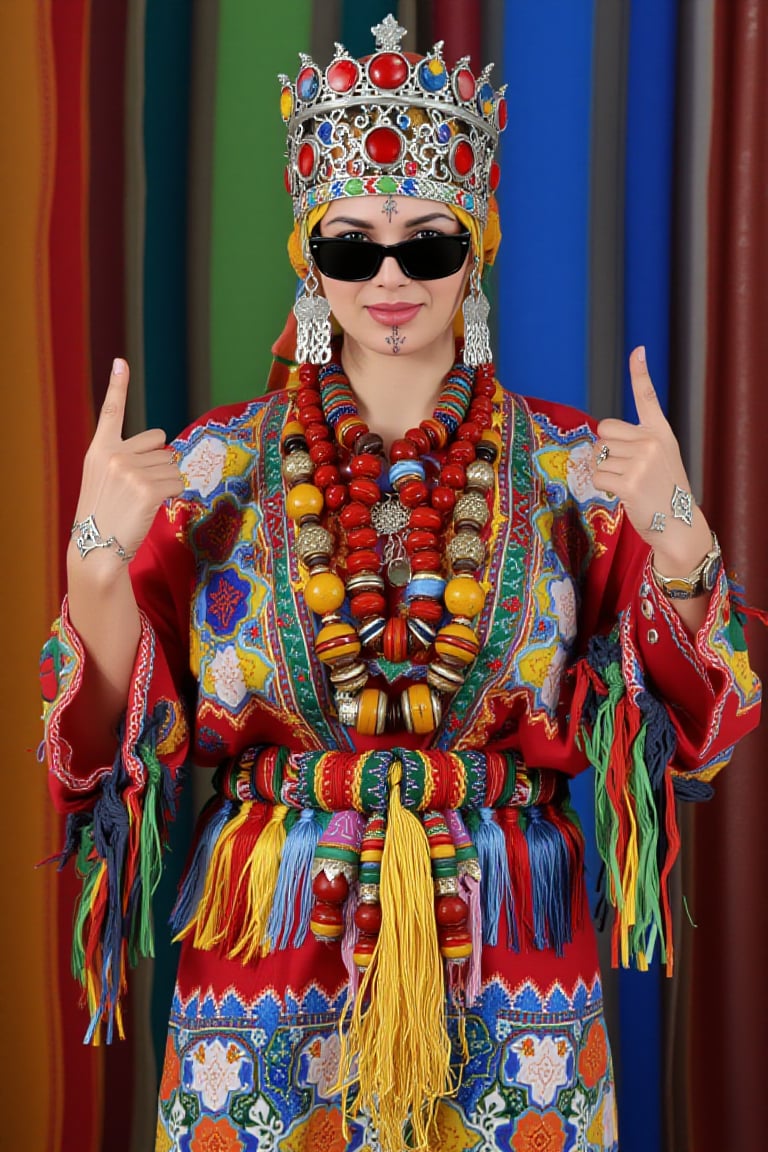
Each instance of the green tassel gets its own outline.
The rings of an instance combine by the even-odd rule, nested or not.
[[[82,877],[82,888],[76,906],[73,931],[71,958],[71,969],[74,977],[84,988],[86,980],[84,931],[91,909],[92,895],[102,869],[102,861],[97,858],[88,859],[94,847],[92,826],[86,826],[82,831],[76,861],[76,869],[78,876]]]
[[[645,741],[647,725],[643,724],[634,742],[632,750],[632,769],[629,784],[634,801],[638,840],[638,876],[636,902],[636,923],[631,932],[631,952],[637,956],[644,955],[646,962],[653,958],[657,936],[660,940],[662,961],[666,961],[666,950],[663,931],[663,920],[660,899],[660,879],[658,865],[658,854],[659,825],[657,811],[645,761]]]
[[[607,666],[603,674],[603,680],[609,692],[598,707],[592,733],[582,729],[585,753],[595,770],[595,822],[596,840],[600,856],[611,876],[618,909],[622,909],[623,903],[621,878],[617,857],[619,818],[609,798],[606,786],[606,779],[615,732],[615,720],[616,708],[625,691],[625,686],[619,662],[614,662]]]

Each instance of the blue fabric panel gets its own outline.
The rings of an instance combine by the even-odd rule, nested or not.
[[[586,402],[590,132],[593,0],[542,5],[538,0],[518,0],[505,6],[504,77],[491,77],[497,83],[508,82],[509,123],[502,138],[499,198],[504,235],[499,257],[499,333],[497,358],[502,382],[515,391],[552,398],[584,408]]]
[[[373,52],[376,43],[370,29],[379,23],[390,13],[397,15],[397,5],[391,0],[343,0],[342,15],[342,42],[352,55],[358,56],[369,55]]]
[[[632,348],[643,342],[646,346],[650,370],[663,407],[667,404],[669,380],[671,212],[672,208],[677,19],[677,3],[669,0],[648,0],[631,8],[627,128],[625,251],[625,360]],[[618,1092],[622,1152],[637,1152],[662,1148],[662,972],[657,963],[649,973],[622,972],[620,981],[621,1075]],[[628,372],[625,368],[624,419],[637,420]]]
[[[143,303],[146,409],[148,427],[163,427],[170,440],[187,424],[187,318],[186,309],[189,86],[191,39],[191,6],[149,0],[146,7],[144,137],[146,173],[146,216]],[[191,836],[192,820],[191,790],[187,788],[176,820],[172,826],[163,876],[154,901],[156,955],[151,1008],[152,1033],[158,1068],[162,1066],[169,1012],[180,946],[171,944],[168,922]]]

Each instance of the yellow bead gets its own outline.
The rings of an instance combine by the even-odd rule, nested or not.
[[[406,725],[409,731],[419,734],[426,734],[435,730],[439,721],[435,711],[435,702],[429,686],[425,683],[418,683],[408,687],[403,693],[403,712]]]
[[[305,483],[299,483],[289,491],[286,498],[286,509],[289,517],[296,522],[309,515],[318,516],[322,510],[324,501],[322,491],[313,484]]]
[[[351,625],[343,623],[328,624],[320,630],[315,640],[315,648],[318,658],[325,663],[332,664],[339,660],[355,656],[359,654],[361,646],[357,633]]]
[[[445,959],[452,959],[456,960],[467,959],[472,953],[472,946],[471,941],[460,941],[456,942],[441,944],[440,950],[442,955]]]
[[[487,441],[493,443],[499,453],[501,450],[502,442],[501,437],[495,429],[491,428],[483,431],[481,441]]]
[[[361,734],[368,735],[376,735],[381,734],[385,731],[387,698],[385,693],[378,689],[372,688],[366,688],[359,695],[358,713],[356,725],[356,731]]]
[[[453,622],[445,626],[439,631],[435,640],[435,649],[440,656],[447,658],[455,663],[467,664],[471,663],[476,659],[479,652],[479,641],[473,630],[469,626]]]
[[[302,423],[298,421],[288,421],[284,427],[281,434],[281,442],[285,442],[290,436],[304,436],[304,427]]]
[[[335,574],[328,572],[322,572],[310,577],[304,589],[304,598],[309,608],[314,612],[320,614],[336,611],[343,603],[345,596],[344,582]]]
[[[445,587],[444,600],[447,609],[452,615],[465,617],[471,619],[478,615],[482,610],[485,598],[485,592],[479,583],[470,576],[459,576],[450,580]]]

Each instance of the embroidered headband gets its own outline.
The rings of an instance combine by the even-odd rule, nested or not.
[[[499,183],[499,168],[494,158],[499,136],[507,124],[505,86],[496,91],[489,82],[491,64],[476,79],[465,56],[450,71],[442,58],[443,42],[438,42],[425,57],[402,53],[400,43],[406,33],[391,14],[371,31],[375,38],[375,53],[358,61],[340,44],[324,72],[306,54],[300,54],[301,66],[294,85],[281,74],[280,111],[287,128],[286,186],[292,198],[294,217],[301,220],[310,209],[334,200],[365,195],[402,195],[435,200],[462,208],[485,226],[490,198]]]

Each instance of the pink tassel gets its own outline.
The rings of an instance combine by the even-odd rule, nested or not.
[[[349,1000],[350,1004],[356,997],[359,984],[360,974],[354,959],[354,950],[358,936],[358,930],[354,920],[359,901],[357,883],[351,885],[345,905],[345,929],[341,945],[341,951],[343,962],[347,970],[349,979]]]
[[[482,915],[480,885],[479,881],[467,874],[460,876],[460,884],[461,894],[469,906],[469,925],[472,941],[472,952],[469,962],[469,969],[466,979],[465,994],[467,1007],[471,1007],[480,994],[482,973]]]

